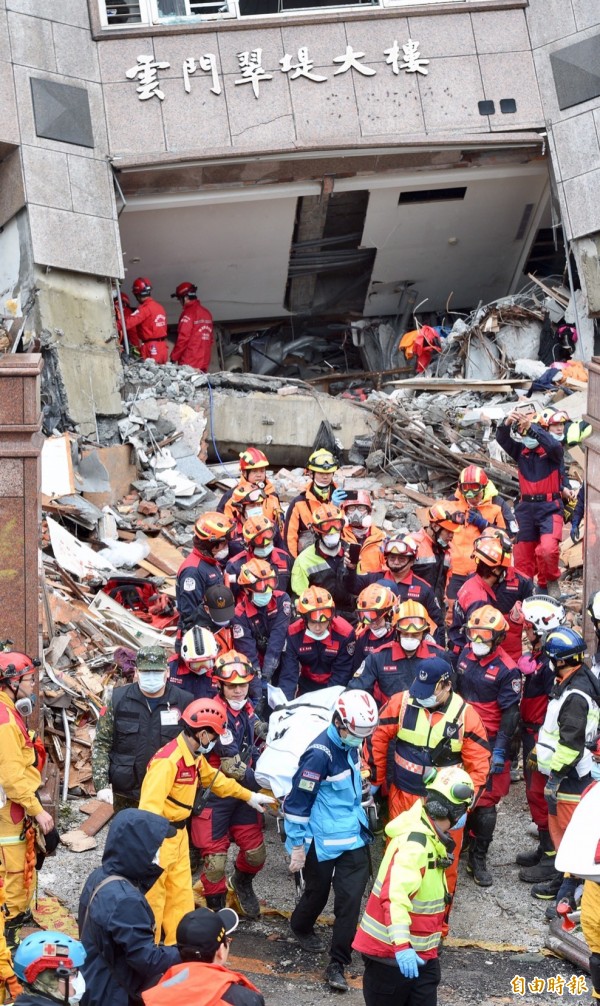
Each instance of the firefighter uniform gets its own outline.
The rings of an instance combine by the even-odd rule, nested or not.
[[[171,354],[171,362],[187,365],[204,372],[208,371],[210,363],[211,353],[214,336],[212,314],[196,299],[190,299],[184,306],[179,319],[176,344]]]
[[[146,895],[156,921],[156,941],[160,943],[162,930],[165,944],[175,944],[177,924],[183,916],[194,908],[188,838],[186,826],[192,811],[199,781],[205,788],[212,785],[212,792],[218,797],[232,797],[247,801],[252,793],[233,780],[215,772],[202,755],[196,756],[191,753],[184,737],[181,733],[177,738],[159,750],[150,762],[142,785],[139,808],[163,816],[177,828],[177,835],[165,840],[160,848],[160,863],[163,873]]]
[[[263,561],[267,561],[277,573],[277,589],[289,594],[291,572],[293,561],[290,555],[283,549],[275,547]],[[225,584],[232,592],[235,598],[239,597],[240,588],[237,582],[241,566],[253,559],[258,558],[253,551],[246,549],[233,556],[227,563],[224,576]]]
[[[205,698],[215,698],[218,693],[217,686],[213,679],[212,671],[200,674],[191,671],[180,655],[174,654],[168,659],[169,671],[168,683],[173,686],[190,694],[194,700]],[[232,648],[232,643],[227,649]],[[188,702],[193,700],[189,698]]]
[[[537,769],[532,768],[529,763],[530,756],[535,748],[540,728],[544,721],[548,705],[549,697],[554,685],[554,673],[542,649],[522,656],[518,662],[518,666],[523,675],[523,689],[520,707],[525,785],[527,801],[533,822],[537,825],[540,833],[548,831],[548,807],[544,796],[545,776]]]
[[[233,626],[234,648],[249,659],[255,671],[260,671],[260,675],[257,679],[259,694],[261,676],[266,682],[270,681],[278,667],[287,636],[292,612],[291,600],[287,594],[275,589],[267,606],[258,608],[253,602],[247,591],[243,591],[236,604]]]
[[[6,692],[0,690],[0,785],[6,793],[6,805],[0,809],[0,876],[3,880],[6,903],[6,916],[8,920],[29,910],[36,888],[34,832],[32,827],[27,827],[31,819],[44,810],[36,794],[41,785],[40,756],[21,716],[16,709],[12,697]]]
[[[301,618],[290,624],[285,648],[281,660],[279,676],[279,685],[288,700],[294,699],[297,690],[299,695],[325,687],[336,685],[346,686],[352,674],[352,665],[355,646],[355,633],[351,625],[342,616],[334,616],[329,625],[329,632],[321,639],[316,640],[307,634],[305,621]]]
[[[135,331],[134,338],[140,347],[142,359],[149,359],[158,364],[165,364],[168,360],[167,331],[166,313],[163,306],[149,296],[125,319],[128,334]]]
[[[332,484],[317,495],[314,491],[312,480],[302,492],[289,503],[286,513],[283,535],[286,548],[292,557],[296,558],[301,550],[302,542],[301,540],[312,524],[312,515],[317,508],[330,501],[336,486]]]
[[[273,484],[268,479],[262,489],[265,498],[261,504],[264,516],[273,524],[276,530],[276,539],[281,543],[279,532],[281,525],[282,506]],[[238,520],[238,513],[231,503],[231,498],[236,487],[224,493],[219,502],[217,510],[234,520]],[[257,488],[242,476],[238,485],[248,489]],[[241,537],[241,527],[242,521],[239,527],[238,537]]]
[[[450,551],[449,547],[444,548],[423,529],[415,533],[411,533],[410,537],[417,545],[417,556],[413,568],[415,574],[430,584],[441,607],[443,607],[445,600],[446,586],[450,568]]]
[[[381,547],[386,535],[384,531],[378,527],[372,526],[367,535],[361,538],[357,537],[351,525],[345,525],[342,534],[342,540],[348,544],[360,544],[361,548],[357,570],[360,575],[370,572],[379,572],[383,567],[383,559]]]
[[[362,689],[373,695],[378,705],[383,705],[394,695],[409,688],[423,660],[433,657],[440,657],[448,662],[449,672],[453,672],[450,655],[428,637],[420,642],[418,648],[410,654],[404,651],[400,643],[394,639],[389,643],[367,654],[364,664],[358,667],[348,686],[352,689]]]
[[[445,625],[443,612],[430,584],[410,570],[399,580],[394,580],[387,568],[380,573],[371,573],[359,576],[354,570],[347,569],[344,578],[346,586],[354,595],[358,595],[366,587],[372,583],[378,583],[390,588],[398,598],[400,603],[407,601],[417,601],[425,607],[436,642],[443,644],[445,635]]]
[[[456,492],[456,498],[445,502],[449,510],[463,514],[464,523],[456,528],[450,546],[450,574],[447,585],[447,598],[452,601],[456,599],[458,591],[469,575],[475,571],[475,560],[473,556],[473,547],[476,540],[487,526],[495,526],[503,529],[507,526],[501,507],[490,500],[483,499],[477,504],[469,505],[460,492]],[[473,515],[478,523],[472,523]]]
[[[224,584],[224,578],[222,568],[218,561],[202,553],[194,547],[190,553],[180,566],[177,574],[176,587],[176,605],[179,613],[178,632],[178,642],[187,630],[197,624],[197,618],[198,612],[204,600],[204,596],[208,588],[217,584]]]
[[[493,586],[489,584],[476,572],[470,575],[459,589],[453,611],[452,624],[449,631],[449,641],[453,651],[457,656],[465,645],[464,626],[472,612],[485,605],[491,605],[505,615],[510,628],[503,643],[504,649],[515,662],[522,656],[522,620],[512,620],[510,615],[517,601],[522,601],[534,593],[534,582],[512,567],[508,567],[504,578]]]
[[[357,671],[366,659],[368,655],[382,648],[391,646],[396,636],[395,629],[387,622],[384,627],[385,631],[376,636],[369,625],[359,624],[356,628],[356,645],[353,662],[353,668],[355,672]]]

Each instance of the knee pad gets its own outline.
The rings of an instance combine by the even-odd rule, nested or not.
[[[226,853],[210,853],[204,856],[204,874],[208,882],[212,884],[217,884],[225,877],[226,861],[227,857]]]
[[[255,867],[259,867],[263,865],[266,859],[266,847],[263,841],[256,849],[245,850],[243,854],[248,866]]]

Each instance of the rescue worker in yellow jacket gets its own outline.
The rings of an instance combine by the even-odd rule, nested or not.
[[[454,848],[452,829],[460,826],[474,797],[474,787],[469,775],[459,766],[442,768],[429,780],[427,796],[390,822],[385,828],[390,840],[353,943],[353,948],[362,953],[365,964],[363,991],[366,1006],[437,1006],[437,989],[441,976],[438,952],[444,919],[449,899],[444,870],[453,862]]]
[[[35,892],[36,882],[35,864],[36,860],[34,820],[45,835],[54,830],[54,822],[50,814],[44,810],[37,796],[45,755],[42,743],[32,738],[23,719],[32,712],[34,699],[34,681],[39,661],[34,661],[22,652],[2,650],[0,654],[0,786],[6,795],[6,802],[0,811],[0,876],[4,881],[6,935],[9,946],[15,944],[20,927],[31,920],[30,906]]]
[[[265,805],[274,803],[274,798],[252,792],[213,768],[204,757],[211,751],[219,737],[223,738],[228,728],[225,707],[213,699],[198,699],[185,708],[180,720],[183,730],[176,739],[161,748],[151,760],[142,785],[139,808],[165,817],[177,830],[177,835],[165,840],[159,850],[159,862],[164,871],[146,896],[156,919],[156,941],[160,942],[162,930],[166,945],[175,945],[177,926],[182,917],[194,908],[188,836],[186,825],[194,807],[199,781],[206,790],[220,797],[232,797],[247,802],[255,811],[264,812]]]
[[[6,941],[5,933],[4,912],[5,900],[3,880],[0,876],[0,1002],[10,1002],[18,996],[23,990],[22,986],[15,975],[11,954]],[[0,805],[5,799],[0,793]]]

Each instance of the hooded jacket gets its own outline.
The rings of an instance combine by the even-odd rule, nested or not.
[[[81,894],[78,918],[80,937],[88,956],[81,970],[86,982],[86,989],[81,1006],[128,1006],[142,989],[154,984],[168,968],[181,962],[177,947],[156,945],[154,917],[145,895],[162,873],[162,868],[152,862],[164,839],[175,833],[167,820],[153,813],[131,809],[120,811],[111,823],[101,866],[90,874]],[[108,876],[121,876],[107,884],[94,897],[86,917],[86,912],[93,892]]]

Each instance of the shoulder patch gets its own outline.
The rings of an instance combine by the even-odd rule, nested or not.
[[[237,639],[243,638],[244,634],[244,630],[242,626],[238,622],[232,626],[233,637]]]
[[[219,741],[222,746],[228,746],[234,743],[234,738],[232,732],[227,728],[219,737]]]
[[[291,615],[292,610],[290,601],[284,601],[282,605],[282,608],[283,612],[286,617],[290,617]]]
[[[186,577],[184,580],[182,589],[185,591],[192,591],[196,589],[196,580],[192,577]]]
[[[407,836],[407,841],[411,841],[416,842],[426,848],[427,842],[426,837],[422,833],[416,832],[412,832]]]
[[[516,694],[520,694],[521,690],[521,681],[518,679],[514,679],[511,683],[512,689]]]
[[[351,656],[354,654],[356,645],[355,641],[352,641],[348,643],[346,647],[347,653]]]

